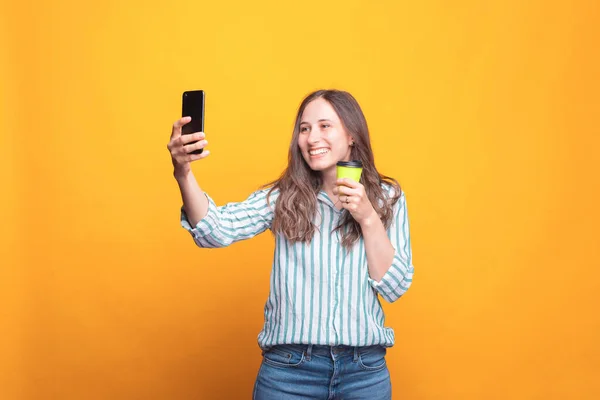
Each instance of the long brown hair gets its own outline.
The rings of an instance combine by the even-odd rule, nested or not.
[[[376,170],[367,123],[363,113],[356,99],[348,92],[336,90],[319,90],[310,94],[302,101],[297,114],[289,150],[288,165],[279,179],[263,186],[272,186],[268,195],[278,188],[280,192],[276,201],[272,232],[282,234],[291,242],[310,242],[313,238],[316,227],[313,221],[317,211],[317,196],[323,183],[320,171],[313,171],[305,161],[298,144],[301,118],[306,106],[315,99],[322,98],[332,105],[347,132],[353,138],[354,144],[351,151],[351,160],[362,160],[363,168],[360,183],[364,185],[367,196],[386,228],[390,226],[393,216],[393,207],[400,197],[400,186],[395,179],[382,175]],[[360,225],[348,212],[334,231],[340,230],[342,235],[342,245],[349,249],[362,235]],[[392,197],[388,196],[388,190],[382,187],[383,181],[394,188]]]

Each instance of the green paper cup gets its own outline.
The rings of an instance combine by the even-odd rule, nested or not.
[[[336,166],[337,172],[337,179],[344,178],[349,178],[359,183],[361,175],[363,166],[361,161],[354,160],[352,161],[339,161]]]

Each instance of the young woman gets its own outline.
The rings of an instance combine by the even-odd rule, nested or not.
[[[237,241],[250,238],[268,229],[275,234],[275,250],[271,273],[270,292],[264,310],[264,326],[257,339],[264,357],[255,384],[253,398],[257,400],[284,399],[391,399],[391,381],[385,360],[386,348],[394,345],[394,331],[384,325],[384,315],[378,296],[392,303],[404,294],[412,282],[413,271],[406,203],[404,194],[395,180],[380,174],[375,167],[366,120],[358,103],[349,93],[335,90],[320,90],[305,97],[298,111],[290,146],[288,165],[280,178],[251,194],[245,201],[217,207],[211,198],[201,190],[190,168],[190,163],[209,156],[208,150],[196,156],[189,153],[208,145],[203,132],[181,136],[181,127],[191,120],[187,117],[176,121],[168,144],[183,202],[180,224],[192,234],[196,244],[203,248],[225,247]],[[347,178],[337,179],[336,163],[357,159],[364,165],[360,182]]]

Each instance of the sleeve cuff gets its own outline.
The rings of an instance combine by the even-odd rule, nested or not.
[[[413,269],[412,265],[408,265],[400,258],[399,254],[396,254],[392,264],[379,282],[369,277],[368,280],[369,284],[388,301],[395,301],[405,293],[412,283]]]
[[[208,199],[209,205],[207,213],[203,219],[199,221],[195,227],[192,226],[188,219],[183,206],[181,208],[181,226],[185,229],[196,239],[204,237],[211,234],[217,225],[218,212],[216,204],[213,200],[209,195],[205,193],[205,195]]]

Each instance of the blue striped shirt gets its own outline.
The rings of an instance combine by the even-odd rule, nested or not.
[[[360,346],[381,345],[390,348],[394,343],[394,329],[384,326],[384,314],[378,295],[389,302],[394,302],[404,294],[412,282],[413,270],[406,202],[404,192],[394,207],[394,218],[387,232],[395,251],[392,264],[379,283],[369,277],[364,241],[361,237],[348,252],[341,244],[341,233],[333,231],[347,211],[336,209],[333,202],[323,190],[317,194],[317,211],[314,223],[318,227],[310,243],[291,243],[281,234],[275,234],[275,248],[270,281],[270,292],[264,308],[264,326],[258,337],[258,344],[263,349],[279,344],[307,344],[335,346],[339,345]],[[267,188],[252,193],[245,201],[231,203],[218,207],[208,195],[209,205],[208,213],[195,227],[191,226],[183,209],[181,213],[181,225],[190,232],[196,244],[203,248],[225,247],[237,241],[251,238],[271,228],[278,189],[272,192],[267,205]]]

